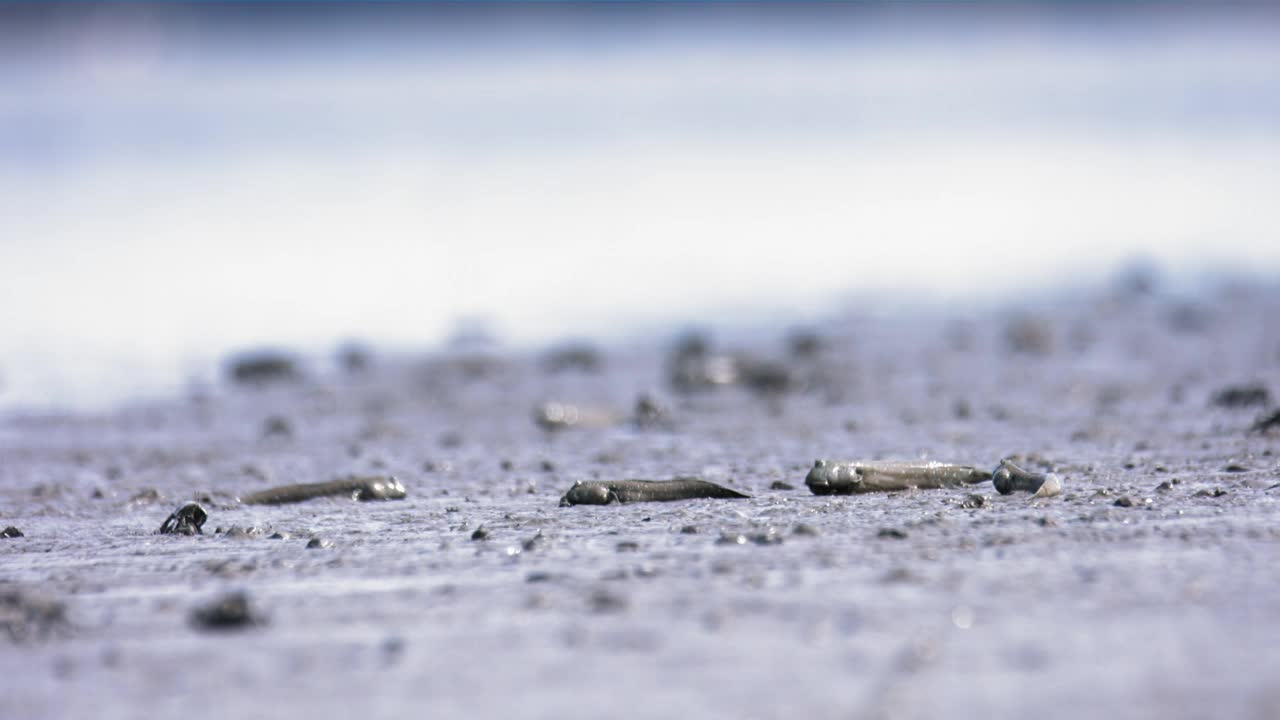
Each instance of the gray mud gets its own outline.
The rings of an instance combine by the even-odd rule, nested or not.
[[[0,645],[0,718],[270,717],[653,717],[1039,717],[1265,718],[1280,716],[1280,488],[1280,432],[1248,432],[1262,410],[1222,407],[1211,400],[1223,386],[1256,381],[1280,390],[1280,293],[1236,287],[1191,306],[1144,294],[1103,293],[1013,314],[846,316],[817,329],[820,348],[791,355],[783,328],[725,344],[788,368],[789,382],[678,393],[666,384],[664,345],[601,349],[598,365],[552,371],[537,356],[445,353],[410,363],[377,363],[350,377],[291,380],[100,415],[13,415],[0,422],[0,525],[18,527],[25,536],[0,539],[0,592],[62,604],[52,615],[5,606]],[[927,459],[992,467],[1011,454],[1030,470],[1060,474],[1065,490],[1057,499],[997,494],[990,485],[851,496],[814,497],[803,483],[814,458]],[[559,507],[558,498],[577,480],[694,476],[748,493],[751,499]],[[364,504],[336,497],[281,507],[240,506],[234,498],[279,484],[325,481],[351,474],[397,476],[409,490],[404,501]],[[670,422],[542,430],[530,413],[548,399],[612,409],[624,418],[644,391],[665,403]],[[155,535],[166,515],[190,499],[210,512],[202,536]],[[204,622],[210,607],[242,590],[249,622]]]

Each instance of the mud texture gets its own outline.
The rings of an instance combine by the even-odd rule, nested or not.
[[[687,336],[674,356],[667,340],[527,354],[479,347],[405,359],[380,356],[371,348],[337,374],[290,372],[274,358],[246,363],[216,392],[104,414],[11,414],[0,421],[0,524],[23,532],[0,542],[0,718],[396,718],[425,713],[434,717],[1055,718],[1270,718],[1280,716],[1280,572],[1280,428],[1257,426],[1280,383],[1280,291],[1237,283],[1193,297],[1120,289],[969,314],[848,312],[805,327]],[[1002,495],[991,485],[816,497],[800,486],[817,458],[961,462],[989,470],[1007,456],[1026,471],[1062,477],[1061,496]],[[576,481],[686,476],[732,486],[751,498],[564,509],[558,499]],[[399,503],[358,503],[340,496],[291,505],[243,505],[240,494],[351,475],[401,477],[410,493]],[[662,423],[579,424],[548,433],[529,414],[548,398],[627,416],[641,397],[662,410]],[[156,535],[167,515],[190,500],[200,504],[219,533]],[[1220,393],[1235,386],[1268,389],[1225,404]],[[1203,322],[1178,322],[1187,306]]]

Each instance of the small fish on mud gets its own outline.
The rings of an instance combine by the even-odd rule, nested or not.
[[[664,481],[628,480],[606,481],[577,481],[560,500],[561,507],[582,504],[605,505],[613,503],[623,503],[665,501],[705,498],[748,498],[749,496],[713,483],[693,478],[680,478]]]
[[[805,483],[815,495],[847,494],[958,487],[980,483],[991,479],[991,474],[971,466],[925,461],[891,461],[841,462],[818,459],[806,477]]]
[[[1001,494],[1009,494],[1020,491],[1032,493],[1034,497],[1052,497],[1062,494],[1062,480],[1056,473],[1037,473],[1026,470],[1013,463],[1009,458],[1001,459],[1000,464],[992,475],[992,480],[996,490]]]
[[[158,534],[168,534],[191,535],[202,534],[202,528],[208,517],[207,511],[197,502],[191,501],[181,506],[169,515],[158,530]]]
[[[280,504],[301,502],[321,497],[336,496],[348,496],[357,501],[398,500],[405,498],[406,490],[402,482],[392,476],[352,476],[327,482],[294,484],[269,489],[254,493],[241,498],[242,504]]]

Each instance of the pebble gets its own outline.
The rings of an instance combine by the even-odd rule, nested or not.
[[[191,623],[200,629],[220,631],[240,629],[262,624],[264,620],[251,609],[248,597],[244,592],[233,592],[224,595],[203,606],[196,608],[191,615]]]

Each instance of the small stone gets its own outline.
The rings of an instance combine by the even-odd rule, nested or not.
[[[588,599],[588,603],[592,611],[600,613],[611,612],[619,612],[626,609],[627,601],[625,597],[621,595],[613,593],[605,589],[601,588],[592,592]]]
[[[1231,463],[1224,467],[1224,471],[1230,473],[1236,473],[1249,472],[1250,468],[1241,464]]]
[[[302,375],[294,359],[281,351],[262,349],[239,354],[229,359],[226,364],[226,371],[230,379],[235,383],[256,386],[260,386],[270,383],[285,381],[297,381]]]
[[[16,644],[45,639],[54,634],[65,634],[72,629],[66,618],[65,607],[62,602],[37,591],[29,591],[10,586],[0,586],[0,637],[6,637]]]
[[[138,492],[130,498],[130,502],[144,503],[157,502],[161,497],[159,491],[154,488],[147,488]]]
[[[1114,501],[1113,505],[1119,507],[1130,508],[1134,506],[1134,501],[1128,496],[1121,496]]]
[[[490,535],[490,531],[481,524],[471,535],[471,540],[478,541],[487,540]]]
[[[334,547],[332,541],[313,536],[308,542],[306,546],[307,549],[326,549]]]
[[[782,544],[783,538],[779,532],[774,528],[770,527],[765,532],[752,534],[749,538],[751,542],[757,545],[775,545]]]
[[[0,538],[13,538],[24,537],[24,533],[14,526],[7,526],[0,533]]]
[[[1154,489],[1159,492],[1168,492],[1172,490],[1173,486],[1171,482],[1167,481],[1163,481]]]
[[[782,481],[775,481],[770,484],[770,489],[777,490],[788,491],[795,490],[795,486],[789,483]]]
[[[745,545],[747,542],[747,538],[745,535],[738,533],[722,533],[716,541],[716,545]]]
[[[904,539],[908,537],[908,534],[903,530],[895,528],[883,528],[878,531],[877,536],[878,538],[887,539]]]
[[[670,421],[668,409],[649,393],[642,393],[637,398],[633,409],[632,420],[637,428],[654,428],[668,425]]]
[[[692,525],[684,525],[680,530],[681,534],[696,534],[700,531],[696,526]]]
[[[275,437],[286,439],[293,437],[293,431],[292,426],[287,418],[280,416],[270,416],[264,420],[261,432],[261,438],[266,439]]]
[[[1228,494],[1227,490],[1220,488],[1214,488],[1212,489],[1201,489],[1192,494],[1195,497],[1206,497],[1215,498],[1224,496]]]
[[[1268,390],[1264,385],[1258,384],[1229,386],[1218,391],[1211,399],[1211,405],[1227,408],[1234,408],[1269,405],[1270,395]]]
[[[201,629],[219,631],[240,629],[264,623],[263,619],[258,616],[251,609],[247,595],[242,592],[233,592],[225,595],[193,611],[191,617],[192,624]]]

